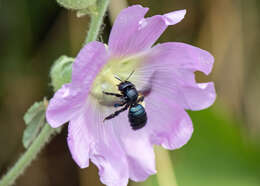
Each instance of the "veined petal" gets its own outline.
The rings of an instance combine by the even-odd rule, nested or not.
[[[165,148],[170,149],[176,149],[181,147],[187,143],[191,137],[193,130],[192,122],[190,118],[186,112],[180,106],[176,105],[174,100],[170,98],[166,98],[162,97],[160,93],[153,91],[146,99],[146,108],[148,119],[147,128],[149,128],[151,136],[151,140],[154,144],[161,145]]]
[[[101,125],[99,125],[99,129],[97,130],[99,139],[98,137],[95,143],[95,147],[93,150],[93,154],[91,157],[92,162],[98,167],[101,181],[106,185],[111,186],[127,186],[128,181],[129,177],[128,165],[125,154],[114,133],[113,125],[110,124],[113,124],[108,122],[106,123],[97,123]]]
[[[54,97],[51,99],[47,109],[46,116],[47,120],[52,127],[58,127],[64,123],[68,121],[76,114],[77,114],[84,104],[87,98],[88,93],[94,80],[101,69],[106,62],[107,57],[107,53],[104,44],[97,42],[91,42],[82,48],[75,60],[72,67],[72,82],[65,85],[55,93]]]
[[[153,144],[150,141],[149,134],[146,127],[135,131],[131,128],[128,120],[127,111],[122,113],[114,119],[113,123],[115,132],[118,139],[121,143],[121,145],[125,152],[128,161],[128,165],[130,177],[133,181],[143,181],[147,179],[151,175],[156,173],[155,162],[155,156],[153,148]]]
[[[115,55],[119,55],[117,56],[123,55],[126,53],[127,47],[130,43],[129,42],[134,33],[136,33],[136,30],[138,26],[140,19],[141,21],[144,17],[144,16],[149,9],[143,7],[139,5],[135,5],[127,8],[121,11],[117,17],[113,25],[110,35],[108,44],[109,48],[109,50]]]
[[[128,165],[125,154],[116,136],[115,135],[112,120],[107,122],[103,122],[104,116],[103,107],[99,105],[94,99],[90,96],[87,100],[82,110],[80,115],[72,119],[69,126],[68,144],[73,158],[81,168],[86,168],[89,164],[89,158],[98,168],[101,181],[106,185],[111,186],[126,186],[128,182],[129,176]]]
[[[147,52],[142,59],[142,63],[136,71],[140,74],[145,77],[150,77],[150,83],[152,86],[152,91],[160,92],[161,96],[172,99],[177,104],[186,109],[195,110],[199,110],[204,109],[208,107],[214,103],[216,96],[214,85],[212,82],[200,84],[201,83],[196,83],[194,72],[197,71],[201,71],[205,73],[205,74],[209,74],[212,68],[214,60],[210,53],[196,47],[187,44],[179,43],[164,43],[156,46]],[[142,81],[142,77],[140,75],[139,81]]]
[[[207,75],[211,72],[213,65],[214,61],[214,57],[208,52],[202,49],[193,46],[188,44],[177,42],[169,42],[167,43],[159,44],[152,48],[148,55],[149,55],[150,59],[149,59],[153,64],[162,65],[174,65],[175,68],[181,69],[185,69],[189,70],[193,72],[197,71],[201,71],[205,73]]]
[[[80,109],[84,103],[84,97],[82,97],[80,89],[75,88],[71,88],[71,84],[70,83],[62,86],[62,88],[57,91],[54,96],[50,101],[46,112],[46,118],[48,123],[54,128],[58,127],[70,120],[73,116],[77,115]]]
[[[187,105],[185,107],[186,109],[195,110],[201,110],[207,108],[213,104],[216,98],[216,96],[215,87],[213,82],[208,82],[210,83],[199,83],[189,86],[183,86],[181,90],[184,94],[184,96],[186,100]]]
[[[155,156],[153,148],[153,146],[149,140],[148,138],[144,138],[138,135],[134,135],[131,137],[138,137],[133,139],[127,138],[122,138],[122,140],[124,144],[125,151],[127,155],[128,162],[129,168],[130,179],[137,182],[141,181],[145,181],[150,175],[156,174],[155,160]]]
[[[109,49],[113,56],[120,57],[137,53],[151,47],[164,31],[168,25],[172,25],[177,23],[181,21],[186,13],[186,11],[182,10],[173,12],[163,15],[158,15],[148,18],[144,18],[145,13],[148,11],[148,8],[144,8],[140,6],[133,6],[123,10],[118,16],[115,22],[110,35],[109,42]]]
[[[84,92],[88,92],[91,87],[92,84],[97,75],[100,71],[102,67],[106,64],[108,56],[104,44],[100,42],[95,41],[89,43],[82,48],[76,58],[74,64],[73,62],[72,71],[72,85],[77,87],[81,87],[84,91]]]
[[[90,126],[88,126],[89,121],[90,122],[94,122],[92,120],[91,113],[88,112],[87,106],[85,106],[81,113],[71,120],[69,124],[68,131],[68,135],[67,140],[70,151],[72,156],[74,160],[81,168],[85,168],[89,166],[90,150],[90,146],[94,141],[93,136],[91,133]]]
[[[184,17],[186,13],[186,10],[177,10],[179,11],[175,11],[165,14],[164,15],[165,21],[167,25],[173,25],[179,23]]]

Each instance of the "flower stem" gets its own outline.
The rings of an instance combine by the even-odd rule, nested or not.
[[[56,130],[50,127],[49,124],[45,124],[45,125],[38,136],[37,137],[28,149],[19,159],[15,164],[8,172],[6,175],[4,175],[0,181],[0,186],[8,186],[13,184],[14,182],[24,171],[31,163],[35,158],[36,156],[45,145],[50,139],[50,138],[56,131]]]
[[[109,6],[108,10],[109,8],[109,16],[111,23],[113,23],[120,11],[124,9],[125,8],[127,8],[128,4],[127,0],[110,0]]]
[[[157,177],[158,185],[161,186],[178,186],[176,180],[175,174],[174,173],[174,169],[172,165],[172,163],[169,152],[161,147],[156,147],[155,149],[157,161],[157,171],[158,169]]]
[[[97,0],[97,12],[96,12],[91,15],[91,21],[89,30],[86,38],[84,44],[86,44],[92,41],[95,41],[97,38],[99,34],[101,26],[103,23],[103,19],[107,9],[109,2],[109,0]]]

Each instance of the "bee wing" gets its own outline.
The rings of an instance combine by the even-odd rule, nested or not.
[[[153,78],[152,78],[155,72],[152,68],[150,68],[140,67],[136,69],[132,79],[132,82],[136,87],[139,93],[140,93],[145,96],[146,96],[151,92],[152,88],[152,82]]]
[[[198,48],[189,46],[186,53],[179,53],[173,52],[165,56],[157,54],[152,55],[145,58],[141,63],[135,70],[134,78],[137,89],[146,96],[148,96],[152,93],[156,93],[162,97],[168,98],[172,100],[177,104],[181,105],[183,108],[193,110],[200,110],[208,107],[215,101],[216,95],[214,86],[214,82],[200,83],[196,82],[194,71],[201,71],[207,74],[211,68],[211,64],[213,59],[210,54]],[[194,51],[198,53],[197,55],[193,55]],[[206,66],[208,69],[205,70]]]

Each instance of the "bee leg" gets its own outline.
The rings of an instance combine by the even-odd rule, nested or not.
[[[128,103],[127,105],[126,105],[122,108],[120,110],[116,111],[112,114],[106,117],[103,121],[104,122],[106,120],[112,119],[113,118],[120,114],[122,112],[128,109],[129,105]]]
[[[118,107],[123,106],[128,102],[124,101],[123,102],[117,103],[114,104],[114,107]]]
[[[145,101],[144,100],[144,96],[142,94],[139,99],[138,97],[137,103]]]
[[[103,91],[103,94],[108,95],[119,97],[123,97],[124,96],[120,94],[107,92]]]

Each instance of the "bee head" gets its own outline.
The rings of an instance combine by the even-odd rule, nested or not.
[[[133,71],[132,71],[126,80],[122,81],[119,77],[115,75],[114,77],[121,82],[118,86],[117,84],[119,91],[123,92],[127,90],[128,89],[135,88],[135,85],[127,80],[132,76],[132,74],[135,72]]]
[[[130,88],[131,88],[135,87],[133,83],[132,85],[132,83],[128,81],[123,81],[125,82],[121,82],[118,86],[117,84],[119,91],[121,91],[122,92]]]

